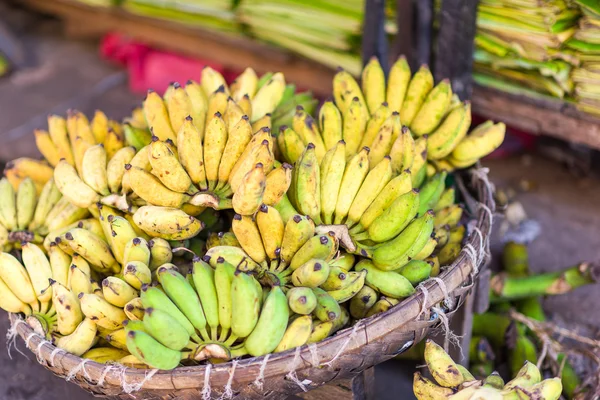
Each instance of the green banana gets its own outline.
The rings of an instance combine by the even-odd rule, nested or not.
[[[331,296],[339,303],[343,303],[350,299],[357,293],[361,290],[365,283],[365,278],[368,273],[364,271],[354,272],[348,272],[348,279],[349,283],[344,287],[340,289],[326,292]]]
[[[330,269],[329,265],[326,261],[318,259],[311,259],[293,271],[291,281],[296,286],[301,286],[313,288],[318,287],[326,281],[328,277]]]
[[[244,342],[244,346],[250,355],[255,357],[264,355],[273,352],[281,341],[286,331],[289,314],[287,298],[279,286],[274,286],[269,293],[263,305],[259,320],[254,329]]]
[[[339,317],[341,313],[340,306],[336,300],[327,292],[320,288],[312,288],[313,291],[317,299],[317,304],[313,312],[313,315],[323,322],[329,321],[333,321]]]
[[[292,287],[286,294],[290,310],[297,314],[304,315],[308,315],[313,312],[317,305],[317,299],[314,293],[311,288],[305,287]]]
[[[300,249],[296,252],[291,261],[289,267],[293,272],[311,259],[321,259],[327,261],[331,260],[337,251],[338,249],[338,240],[332,232],[327,234],[314,236],[304,243]]]
[[[260,299],[262,296],[262,290],[257,290],[261,285],[256,286],[255,278],[239,270],[234,273],[231,285],[231,331],[233,335],[238,338],[244,338],[249,336],[256,326],[259,320],[260,311]]]
[[[365,270],[367,271],[367,275],[365,279],[367,285],[371,287],[384,295],[384,296],[397,299],[408,297],[414,293],[414,288],[408,280],[404,276],[392,271],[384,271],[380,270],[374,265],[372,261],[366,259],[360,261],[355,268],[358,272]]]
[[[363,288],[354,295],[350,301],[349,311],[351,316],[356,319],[360,319],[364,318],[369,310],[378,300],[378,295],[376,291],[369,286],[365,285]]]
[[[412,260],[407,264],[397,271],[401,275],[407,279],[411,284],[411,285],[415,287],[423,281],[427,280],[430,276],[432,268],[431,264],[427,262],[418,260]]]
[[[192,261],[193,263],[192,274],[194,285],[201,302],[207,322],[211,329],[211,338],[215,341],[219,322],[219,309],[217,291],[215,284],[215,273],[213,269],[198,256],[194,256]]]
[[[143,362],[154,368],[165,370],[170,370],[175,368],[180,364],[182,357],[182,353],[164,346],[147,333],[141,331],[131,330],[127,335],[126,341],[129,352]]]

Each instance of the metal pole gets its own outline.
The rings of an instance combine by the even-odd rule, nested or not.
[[[362,57],[363,65],[367,63],[372,56],[377,57],[387,75],[388,69],[388,45],[384,27],[385,21],[385,0],[367,0],[365,3],[365,14],[363,26],[362,51]]]

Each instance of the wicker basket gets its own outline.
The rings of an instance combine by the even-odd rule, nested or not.
[[[147,370],[127,368],[117,365],[105,365],[85,360],[56,348],[37,334],[17,315],[11,314],[12,331],[24,339],[28,348],[36,354],[38,361],[55,374],[73,382],[94,395],[115,399],[209,399],[213,398],[282,399],[290,395],[315,388],[337,379],[349,378],[406,350],[426,337],[439,325],[444,316],[450,317],[461,305],[474,284],[478,271],[486,264],[489,247],[489,238],[495,206],[486,169],[477,167],[464,172],[456,178],[460,184],[470,178],[469,185],[460,185],[473,219],[468,226],[469,235],[459,256],[452,265],[445,268],[438,278],[428,280],[419,286],[416,293],[388,311],[363,320],[316,345],[304,346],[281,353],[208,366],[181,367],[170,371]],[[465,192],[464,186],[469,186],[470,195]]]

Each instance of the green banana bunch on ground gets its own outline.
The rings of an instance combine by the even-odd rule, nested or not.
[[[542,380],[541,372],[533,363],[526,361],[513,379],[506,383],[495,371],[482,380],[477,380],[466,368],[454,362],[450,356],[439,346],[430,340],[426,340],[424,357],[429,371],[434,380],[430,380],[417,371],[414,375],[413,390],[418,400],[441,399],[530,399],[556,400],[560,398],[562,387],[560,378],[550,378]]]

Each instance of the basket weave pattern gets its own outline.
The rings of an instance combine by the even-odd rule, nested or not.
[[[214,399],[223,398],[246,399],[284,399],[292,394],[312,389],[338,379],[349,378],[404,351],[425,338],[435,329],[439,327],[444,316],[450,318],[461,305],[474,285],[478,271],[488,262],[490,232],[495,205],[491,186],[487,178],[487,169],[474,168],[462,174],[470,179],[470,192],[476,201],[469,204],[474,218],[468,227],[469,235],[458,258],[436,278],[430,279],[418,286],[416,293],[388,311],[360,321],[356,324],[319,343],[271,355],[208,366],[179,367],[171,371],[144,370],[87,361],[58,349],[33,331],[18,315],[10,314],[13,331],[21,337],[43,365],[58,376],[72,381],[94,395],[115,399],[188,399]],[[439,307],[439,302],[444,302],[444,308]]]

